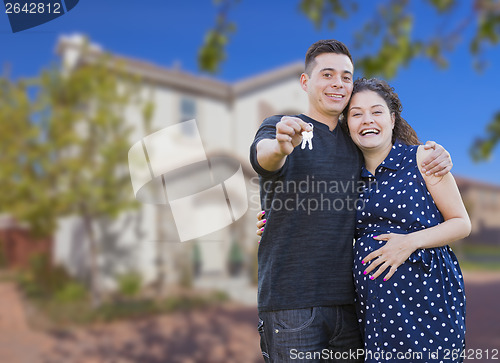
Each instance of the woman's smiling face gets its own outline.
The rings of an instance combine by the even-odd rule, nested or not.
[[[392,136],[395,120],[394,113],[391,113],[385,100],[374,91],[366,90],[358,92],[352,96],[347,115],[348,117],[348,126],[351,138],[356,145],[362,150],[372,150],[385,149],[392,146]]]

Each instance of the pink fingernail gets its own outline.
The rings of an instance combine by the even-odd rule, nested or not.
[[[262,215],[265,215],[265,211],[262,211]]]
[[[387,281],[386,277],[385,279],[384,277],[383,281]]]
[[[268,220],[264,219],[262,221],[263,223],[267,223],[265,222]]]
[[[260,245],[261,240],[259,240],[258,242]]]
[[[264,231],[264,227],[260,229],[262,230],[260,231]]]
[[[362,261],[363,266],[366,262],[364,261]]]
[[[367,273],[367,271],[364,271],[364,275],[368,274]]]
[[[375,278],[372,276],[370,276],[370,279],[373,280]]]
[[[377,238],[379,236],[373,236],[373,238]]]

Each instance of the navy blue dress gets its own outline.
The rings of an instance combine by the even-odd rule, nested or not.
[[[356,240],[354,246],[354,265],[353,270],[357,296],[357,309],[359,321],[363,332],[366,351],[366,362],[406,361],[411,362],[461,362],[460,351],[464,348],[465,326],[465,298],[462,274],[456,257],[449,246],[416,250],[388,281],[384,282],[383,278],[388,270],[372,282],[363,272],[368,266],[361,263],[365,256],[383,246],[386,242],[373,239],[377,235],[391,233],[406,234],[436,225],[444,221],[429,192],[417,165],[416,156],[418,146],[409,146],[396,142],[386,159],[377,169],[375,176],[363,167],[362,177],[366,184],[365,190],[360,196],[357,214]]]

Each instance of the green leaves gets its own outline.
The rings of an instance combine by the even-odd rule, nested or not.
[[[486,136],[481,138],[477,138],[470,149],[470,153],[472,158],[475,162],[486,160],[490,158],[493,150],[500,141],[500,111],[495,114],[493,120],[488,124],[486,132]]]
[[[355,1],[325,0],[302,0],[299,5],[299,9],[313,22],[317,29],[320,29],[325,22],[330,30],[335,27],[337,18],[345,19],[349,17],[349,15],[357,10],[357,4]]]
[[[475,36],[470,43],[471,54],[479,54],[486,43],[496,45],[500,38],[500,4],[494,0],[476,0],[471,3],[470,15],[460,18],[453,12],[457,5],[457,0],[426,0],[431,9],[436,10],[447,28],[441,27],[423,38],[417,38],[415,31],[417,27],[428,27],[427,18],[415,18],[410,0],[388,0],[379,2],[371,17],[363,23],[359,23],[360,16],[354,16],[360,7],[367,4],[358,0],[299,0],[298,9],[319,29],[326,26],[330,29],[334,28],[340,19],[355,22],[359,31],[353,34],[355,48],[362,54],[358,59],[357,67],[367,76],[379,75],[389,78],[394,77],[399,69],[406,66],[417,57],[430,58],[438,67],[445,68],[449,64],[445,56],[454,49],[471,26],[476,26]],[[236,5],[239,0],[218,0],[216,25],[206,33],[204,43],[199,52],[198,61],[200,69],[213,73],[218,72],[222,63],[227,59],[226,47],[235,30],[235,24],[227,19],[230,9]],[[483,65],[486,63],[476,60],[476,65]]]
[[[111,64],[107,58],[102,58],[95,63],[64,73],[55,68],[45,70],[36,79],[14,82],[0,77],[0,141],[3,151],[0,155],[0,172],[2,176],[2,189],[7,192],[0,194],[0,211],[13,215],[16,219],[26,222],[39,234],[48,235],[52,233],[59,217],[72,214],[81,214],[83,204],[89,218],[114,217],[123,211],[136,205],[129,179],[127,160],[131,123],[126,120],[124,110],[132,101],[135,83],[121,71],[118,64]]]
[[[427,58],[441,68],[446,68],[448,64],[447,57],[460,42],[469,41],[472,64],[479,72],[489,63],[483,56],[488,46],[497,46],[500,40],[500,2],[496,0],[477,0],[466,2],[471,7],[468,12],[454,12],[458,4],[457,0],[426,0],[429,10],[437,13],[441,24],[433,30],[428,30],[428,20],[424,15],[417,18],[412,7],[415,3],[408,0],[391,0],[379,1],[371,17],[362,23],[356,13],[361,6],[367,6],[367,2],[356,0],[299,0],[298,9],[319,29],[326,27],[333,29],[339,20],[352,21],[360,31],[354,32],[352,43],[356,51],[351,50],[356,61],[356,69],[362,72],[365,77],[380,76],[389,79],[395,77],[400,68],[408,66],[415,58]],[[226,47],[235,28],[235,24],[227,20],[229,9],[236,4],[239,0],[217,0],[218,8],[216,26],[208,32],[198,58],[200,69],[214,73],[219,72],[221,64],[227,59]],[[492,130],[487,129],[488,136],[473,145],[475,160],[485,159],[499,142],[497,137],[491,137]],[[474,34],[472,38],[466,38],[472,28]],[[422,27],[426,32],[415,32]],[[489,126],[494,127],[495,120]],[[342,39],[348,44],[348,39]]]
[[[226,59],[227,55],[225,49],[230,37],[236,30],[236,24],[228,20],[228,16],[229,10],[239,2],[239,0],[219,0],[215,2],[219,7],[215,27],[207,32],[202,46],[200,49],[198,56],[198,62],[200,69],[212,73],[218,72],[220,64]]]
[[[476,32],[470,44],[470,49],[471,53],[475,55],[479,55],[483,49],[485,45],[497,45],[500,39],[500,5],[497,12],[490,13],[482,10],[479,14],[478,22]]]
[[[455,5],[456,5],[456,1],[454,0],[428,0],[438,11],[442,13],[448,11]]]
[[[51,211],[46,209],[50,203],[48,196],[44,193],[44,183],[40,179],[41,175],[39,158],[44,149],[40,144],[41,131],[37,126],[34,115],[36,108],[30,98],[30,81],[22,80],[16,83],[4,78],[0,78],[0,127],[2,131],[0,135],[0,143],[2,150],[0,154],[0,169],[2,192],[0,196],[0,213],[7,213],[21,221],[34,220],[38,221],[32,224],[34,231],[39,234],[45,234],[53,225]]]

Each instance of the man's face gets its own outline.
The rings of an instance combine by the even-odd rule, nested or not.
[[[309,75],[305,73],[301,75],[301,84],[303,89],[307,92],[309,100],[309,110],[310,116],[321,122],[321,119],[328,120],[334,119],[338,121],[338,116],[342,113],[348,102],[352,92],[353,86],[353,65],[349,57],[343,54],[329,53],[325,53],[318,55],[315,59],[315,64]]]

